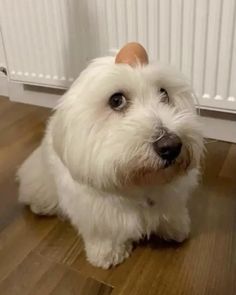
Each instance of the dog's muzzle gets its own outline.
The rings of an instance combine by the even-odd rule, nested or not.
[[[156,141],[153,143],[153,147],[156,153],[164,160],[165,160],[170,163],[176,159],[179,155],[181,151],[182,145],[181,139],[176,135],[175,134],[166,132],[165,134]]]

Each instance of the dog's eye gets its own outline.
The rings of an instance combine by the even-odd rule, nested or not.
[[[112,95],[109,100],[109,104],[111,108],[117,111],[121,110],[122,109],[126,106],[127,102],[125,96],[121,93],[116,93]]]
[[[167,102],[168,104],[169,100],[169,96],[167,90],[163,88],[160,88],[161,97],[161,101],[163,102]]]

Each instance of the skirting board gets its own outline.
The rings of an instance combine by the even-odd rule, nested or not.
[[[7,78],[7,77],[0,72],[0,95],[3,96],[9,97],[7,96],[9,96],[8,87],[8,83],[9,85]]]
[[[9,82],[8,88],[10,100],[18,102],[36,105],[52,108],[56,105],[58,100],[63,94],[66,90],[58,89],[46,88],[34,86],[25,85],[18,83],[13,82]],[[236,143],[236,114],[229,114],[215,111],[211,111],[201,110],[200,113],[201,116],[204,134],[204,137],[214,139]],[[1,90],[0,86],[0,95],[3,95]]]
[[[25,85],[20,83],[13,82],[9,82],[9,97],[11,101],[19,102],[29,104],[36,105],[44,107],[52,108],[55,107],[60,97],[64,94],[66,90],[62,89],[53,88],[49,88],[38,86]]]
[[[221,112],[201,110],[200,113],[201,113],[201,117],[204,135],[204,137],[209,138],[236,143],[236,114],[223,113]]]

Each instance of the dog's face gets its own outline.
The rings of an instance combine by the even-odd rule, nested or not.
[[[107,190],[132,186],[141,186],[149,184],[170,182],[176,176],[187,173],[190,168],[198,166],[203,144],[201,133],[199,129],[198,119],[194,109],[191,91],[180,74],[157,65],[149,65],[132,67],[126,64],[114,64],[114,58],[108,57],[95,60],[81,75],[64,97],[58,107],[52,121],[53,144],[56,151],[69,170],[73,178],[83,183],[91,185],[99,189]]]

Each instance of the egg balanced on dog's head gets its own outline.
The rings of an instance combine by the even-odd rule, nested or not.
[[[128,64],[133,67],[134,67],[138,64],[144,65],[148,64],[148,57],[147,53],[145,49],[141,44],[134,42],[129,42],[131,43],[127,43],[124,47],[122,47],[116,56],[115,61],[116,64]]]

